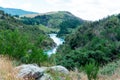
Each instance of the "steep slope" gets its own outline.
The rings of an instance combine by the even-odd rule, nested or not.
[[[61,64],[71,69],[73,69],[73,67],[77,67],[85,64],[90,62],[94,62],[94,61],[100,64],[100,65],[104,65],[104,64],[119,58],[120,52],[120,14],[118,15],[116,15],[110,16],[104,19],[97,21],[93,22],[89,22],[80,27],[73,33],[68,36],[65,40],[65,44],[59,47],[57,56],[58,60],[58,64]]]
[[[13,30],[17,29],[22,33],[20,34],[25,34],[29,35],[30,38],[32,42],[36,41],[40,36],[43,36],[45,39],[42,44],[42,47],[43,49],[53,47],[54,45],[53,41],[51,41],[53,40],[49,38],[43,31],[38,28],[40,27],[34,26],[30,26],[29,24],[29,26],[25,24],[11,16],[10,17],[7,13],[6,15],[3,11],[0,11],[0,31],[11,30],[15,31]]]
[[[42,31],[38,28],[40,27],[34,26],[30,26],[29,24],[29,26],[24,24],[20,21],[14,18],[14,17],[4,13],[3,11],[0,11],[0,54],[9,56],[9,57],[17,60],[23,63],[35,63],[39,65],[40,65],[44,62],[48,60],[48,56],[45,52],[44,50],[46,50],[50,49],[55,46],[55,44],[51,38]]]
[[[39,14],[36,12],[27,11],[20,9],[8,8],[6,8],[0,7],[0,11],[1,10],[8,14],[13,15],[20,15],[33,14]]]

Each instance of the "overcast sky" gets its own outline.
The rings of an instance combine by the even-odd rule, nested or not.
[[[100,19],[109,15],[116,14],[120,13],[120,0],[0,0],[0,6],[2,7],[17,8],[26,10],[31,11],[40,12],[38,13],[43,13],[53,11],[69,11],[75,15],[83,19],[88,20],[96,20]]]

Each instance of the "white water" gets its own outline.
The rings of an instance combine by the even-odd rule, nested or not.
[[[52,49],[47,51],[47,53],[48,55],[55,54],[57,49],[59,45],[63,44],[64,40],[60,38],[57,37],[57,34],[49,34],[50,38],[54,40],[53,41],[57,44],[55,45],[57,46]]]

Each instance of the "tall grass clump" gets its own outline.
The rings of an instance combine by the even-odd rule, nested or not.
[[[91,79],[97,80],[97,77],[99,69],[98,65],[95,63],[89,63],[85,65],[84,68],[85,73],[86,73],[89,80],[93,80]]]
[[[1,56],[0,54],[0,80],[24,80],[16,77],[18,75],[16,75],[18,72],[13,65],[11,60],[7,57],[5,56]]]

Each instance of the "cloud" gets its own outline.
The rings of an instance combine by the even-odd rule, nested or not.
[[[97,20],[107,16],[110,15],[117,13],[119,13],[120,11],[120,4],[119,6],[120,0],[112,1],[114,0],[84,0],[80,1],[82,0],[78,1],[72,0],[71,4],[70,2],[69,5],[71,7],[71,11],[76,15],[84,19],[91,20]]]
[[[60,10],[69,11],[76,15],[77,16],[87,20],[96,20],[100,19],[109,15],[115,14],[120,12],[120,0],[0,0],[0,6],[6,7],[17,8],[28,10],[34,11],[42,13],[52,11],[58,11]]]
[[[0,3],[4,2],[2,1],[4,0],[0,0]]]

